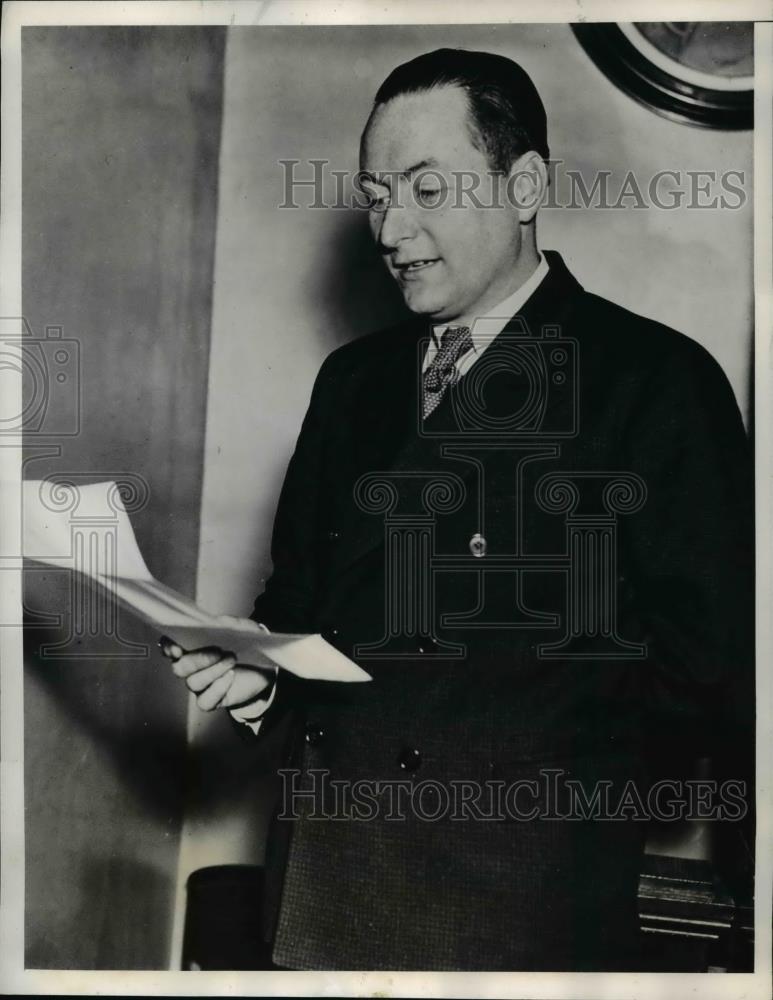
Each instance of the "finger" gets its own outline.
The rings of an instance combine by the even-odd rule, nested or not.
[[[196,694],[200,693],[226,672],[234,667],[237,659],[232,655],[227,655],[210,666],[196,672],[190,675],[186,678],[186,684],[191,691]]]
[[[177,660],[184,654],[184,650],[180,646],[167,636],[161,636],[158,641],[158,645],[161,650],[163,655],[170,659]]]
[[[207,668],[227,657],[233,655],[217,647],[205,647],[185,654],[179,660],[173,661],[172,667],[174,672],[178,677],[185,678],[196,672]]]
[[[205,711],[209,711],[218,707],[220,703],[226,696],[234,677],[234,673],[232,669],[215,680],[212,684],[199,694],[196,700],[199,708]]]
[[[273,672],[267,673],[263,671],[249,668],[237,664],[233,682],[230,686],[226,698],[221,702],[220,707],[227,708],[243,707],[253,702],[257,699],[267,697],[275,681],[275,676]]]

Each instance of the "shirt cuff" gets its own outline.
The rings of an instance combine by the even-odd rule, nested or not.
[[[228,710],[234,720],[250,729],[256,736],[259,732],[263,721],[263,717],[273,702],[276,694],[278,669],[277,667],[271,691],[267,697],[258,698],[246,705]]]

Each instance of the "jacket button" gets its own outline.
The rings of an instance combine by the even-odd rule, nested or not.
[[[324,737],[324,730],[318,725],[310,723],[305,726],[305,742],[311,746],[314,746],[320,743]]]
[[[470,540],[469,544],[469,548],[472,555],[477,558],[481,558],[486,555],[487,547],[487,540],[479,533],[475,533]]]
[[[400,753],[397,761],[401,769],[409,773],[417,770],[421,763],[422,758],[420,751],[414,748],[404,748]]]

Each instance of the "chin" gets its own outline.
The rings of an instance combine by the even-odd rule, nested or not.
[[[419,294],[403,296],[407,307],[412,313],[430,318],[441,320],[445,317],[448,312],[448,307],[429,296]]]

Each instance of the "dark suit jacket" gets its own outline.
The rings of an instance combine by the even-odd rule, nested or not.
[[[747,442],[732,391],[710,354],[688,338],[584,291],[555,254],[548,252],[549,274],[524,308],[441,404],[419,434],[418,392],[424,324],[417,321],[363,338],[334,352],[321,368],[280,498],[272,549],[274,571],[253,615],[274,630],[319,632],[373,674],[368,685],[297,683],[283,673],[266,725],[291,711],[289,764],[298,770],[294,788],[313,788],[315,768],[343,782],[477,783],[482,789],[544,779],[545,767],[581,782],[589,797],[600,780],[617,795],[631,779],[647,795],[647,745],[684,737],[697,753],[748,725],[751,624],[750,473]],[[436,819],[413,815],[389,820],[382,790],[374,819],[313,818],[311,799],[295,801],[301,818],[277,820],[269,854],[269,923],[275,935],[274,960],[290,968],[495,969],[595,969],[635,967],[636,893],[645,826],[642,821]],[[386,617],[424,585],[420,569],[394,583],[395,563],[385,559],[385,513],[374,512],[381,494],[361,478],[382,472],[394,488],[392,514],[406,514],[428,538],[421,488],[434,476],[450,490],[444,510],[431,517],[431,549],[447,566],[431,578],[435,604],[429,629],[411,622],[373,659],[362,651],[387,635]],[[563,656],[561,640],[585,612],[567,600],[566,554],[590,519],[604,535],[604,485],[622,471],[647,494],[641,507],[617,497],[612,590],[592,575],[576,591],[617,618],[592,634],[580,624]],[[518,574],[507,561],[514,554],[536,557],[532,570]],[[579,491],[577,504],[562,505],[561,482],[568,478]],[[492,418],[470,428],[470,405]],[[485,537],[485,556],[470,553],[475,534]],[[473,614],[450,625],[443,616]]]

